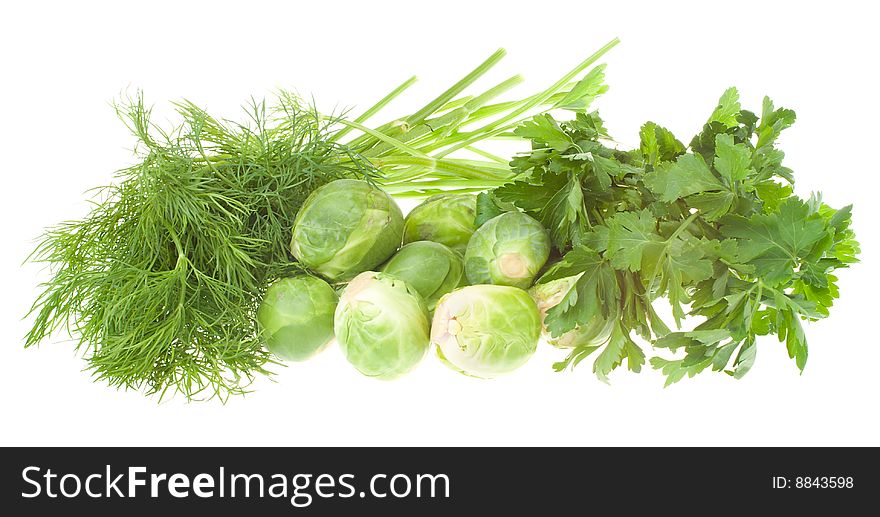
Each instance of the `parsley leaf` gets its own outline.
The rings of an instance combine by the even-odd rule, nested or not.
[[[618,269],[627,269],[634,272],[641,270],[644,256],[653,249],[663,245],[663,238],[655,232],[657,222],[648,210],[642,210],[638,212],[620,212],[607,220],[607,239],[604,248],[613,266]]]
[[[709,123],[717,122],[729,127],[737,125],[738,121],[737,116],[740,111],[739,95],[738,90],[734,87],[729,87],[722,95],[717,106],[710,117]]]
[[[798,198],[788,198],[780,204],[776,212],[769,214],[755,214],[748,218],[737,215],[732,215],[722,220],[720,231],[725,237],[734,238],[738,243],[738,260],[755,266],[757,275],[762,277],[769,285],[776,285],[791,279],[801,256],[807,253],[825,234],[825,224],[819,214],[810,214],[809,207]]]
[[[566,151],[573,145],[573,141],[569,137],[549,114],[544,114],[535,117],[529,121],[524,122],[514,130],[514,134],[523,138],[531,139],[536,146],[543,147],[547,147],[562,152]]]
[[[685,152],[685,146],[673,136],[671,132],[653,122],[647,122],[641,127],[640,134],[640,151],[643,156],[646,163],[653,166],[659,161],[670,161],[674,159]]]
[[[665,162],[657,165],[655,170],[645,175],[644,181],[646,185],[661,201],[670,202],[690,195],[708,191],[720,191],[726,188],[711,171],[701,155],[686,154],[681,156],[674,162]]]
[[[727,180],[728,185],[732,184],[736,181],[740,181],[744,179],[748,176],[752,151],[744,144],[735,144],[732,136],[728,134],[717,134],[715,141],[715,155],[714,166],[721,176]]]
[[[542,283],[583,273],[559,304],[549,309],[547,313],[546,324],[552,336],[559,336],[573,329],[578,325],[587,323],[597,316],[606,319],[612,316],[618,305],[618,297],[619,288],[616,275],[607,260],[598,253],[585,246],[578,246],[568,253],[545,273],[538,282]]]

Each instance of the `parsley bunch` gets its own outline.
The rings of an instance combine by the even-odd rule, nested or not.
[[[520,209],[541,221],[549,229],[557,253],[538,283],[582,274],[558,305],[549,310],[545,323],[555,337],[600,317],[615,323],[607,341],[580,346],[554,368],[564,370],[594,354],[593,371],[602,380],[625,361],[629,370],[639,372],[647,357],[633,336],[640,336],[656,349],[667,349],[675,358],[652,357],[649,363],[666,375],[667,385],[710,368],[741,378],[755,363],[757,337],[775,334],[802,371],[809,355],[802,323],[826,317],[838,293],[834,271],[857,261],[859,247],[851,227],[851,206],[836,210],[823,203],[819,194],[803,200],[793,194],[794,173],[782,164],[784,155],[775,145],[779,134],[795,122],[795,113],[764,99],[760,116],[741,108],[736,88],[726,90],[701,132],[686,146],[668,130],[650,121],[641,127],[639,148],[624,152],[606,145],[610,138],[597,113],[580,112],[574,120],[560,123],[546,113],[520,125],[514,134],[532,141],[532,151],[511,161],[517,179],[479,197],[478,222],[506,209]],[[652,306],[659,297],[668,299],[677,330],[671,331]],[[692,330],[680,331],[686,315],[701,320]]]

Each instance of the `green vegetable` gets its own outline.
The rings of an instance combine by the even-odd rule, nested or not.
[[[416,290],[403,281],[388,274],[365,271],[353,279],[342,293],[335,315],[335,332],[341,348],[348,361],[364,375],[384,379],[395,378],[412,370],[424,356],[429,344],[429,323],[424,302]]]
[[[96,377],[114,386],[161,394],[178,391],[191,398],[240,394],[255,374],[266,373],[265,366],[272,358],[259,336],[254,314],[268,283],[299,269],[288,263],[286,245],[296,210],[313,188],[337,177],[374,174],[368,163],[358,158],[341,163],[336,146],[328,142],[328,127],[292,97],[284,97],[276,110],[267,112],[264,105],[251,106],[255,127],[238,126],[219,121],[187,102],[177,107],[185,123],[173,131],[161,131],[152,124],[141,100],[117,109],[138,139],[138,163],[120,172],[118,184],[104,188],[88,217],[62,224],[46,232],[32,258],[49,263],[52,274],[34,305],[35,323],[26,338],[26,346],[38,344],[59,328],[70,329]]]
[[[278,279],[268,289],[257,311],[257,320],[267,347],[272,353],[285,360],[298,361],[306,360],[325,348],[333,338],[333,318],[338,299],[336,293],[330,285],[318,278],[307,275]]]
[[[462,285],[464,280],[463,263],[461,256],[443,244],[427,241],[417,241],[404,246],[381,268],[382,272],[390,274],[404,281],[418,291],[425,301],[429,311],[433,312],[440,297]]]
[[[793,172],[782,164],[783,153],[774,146],[779,133],[794,122],[796,114],[765,99],[760,117],[740,107],[736,89],[727,90],[701,132],[686,147],[666,129],[650,121],[641,128],[639,148],[626,152],[607,147],[608,136],[597,113],[579,113],[573,121],[562,123],[545,114],[517,128],[515,134],[532,139],[532,151],[511,161],[518,179],[496,189],[478,203],[478,219],[506,204],[512,204],[550,227],[553,245],[563,256],[550,265],[539,284],[580,275],[558,304],[547,311],[546,323],[552,335],[562,335],[574,329],[592,327],[594,321],[613,321],[610,335],[604,343],[590,342],[578,345],[556,368],[572,367],[594,353],[593,371],[602,379],[625,361],[629,369],[638,372],[645,363],[645,354],[634,340],[634,333],[673,355],[653,357],[650,364],[665,373],[668,384],[711,368],[741,378],[754,364],[758,336],[775,334],[802,371],[807,359],[807,343],[801,322],[825,318],[838,292],[834,271],[857,261],[859,246],[850,227],[851,207],[832,209],[816,195],[804,200],[793,195]],[[698,318],[692,330],[671,331],[655,312],[651,303],[662,296],[668,300],[678,329],[687,316]]]
[[[547,311],[560,303],[579,279],[580,275],[550,281],[543,284],[537,284],[530,289],[529,293],[535,301],[542,319],[543,329],[543,335],[551,345],[560,348],[575,348],[581,346],[601,346],[609,339],[613,326],[613,321],[604,319],[598,313],[590,321],[583,325],[579,324],[573,329],[561,334],[553,335],[546,326],[545,322]]]
[[[291,245],[292,255],[302,264],[332,281],[345,281],[364,271],[373,269],[393,254],[399,247],[402,239],[403,217],[399,207],[387,193],[365,181],[341,179],[320,187],[309,196],[298,213],[293,226]]]
[[[543,329],[552,344],[572,351],[556,368],[561,371],[593,356],[593,371],[602,380],[624,363],[637,373],[647,361],[637,335],[662,353],[649,361],[672,383],[710,368],[740,378],[755,364],[758,336],[776,335],[802,371],[809,354],[802,322],[827,317],[838,292],[836,271],[858,261],[859,245],[851,228],[851,207],[833,209],[816,194],[804,200],[794,195],[794,177],[775,141],[795,120],[795,113],[764,100],[760,116],[741,108],[736,89],[727,89],[700,132],[686,145],[653,121],[642,125],[638,149],[614,149],[599,114],[586,109],[604,91],[604,66],[589,67],[616,43],[615,39],[542,91],[516,101],[495,101],[521,80],[517,75],[473,95],[463,93],[504,56],[501,50],[412,114],[372,126],[368,121],[415,82],[407,80],[355,118],[329,116],[283,91],[274,105],[252,101],[243,124],[216,118],[188,101],[176,104],[182,124],[171,128],[155,127],[141,98],[116,108],[137,139],[137,163],[121,171],[115,184],[100,190],[90,214],[46,231],[31,259],[49,264],[50,276],[30,312],[34,319],[24,346],[35,346],[63,327],[71,334],[95,376],[114,386],[161,394],[179,392],[189,399],[244,393],[256,374],[267,374],[274,355],[301,360],[323,347],[335,330],[347,359],[368,376],[393,377],[413,369],[428,348],[427,309],[420,293],[436,308],[432,338],[446,364],[472,376],[491,377],[514,369],[529,358]],[[509,162],[477,147],[494,136],[528,139],[533,148]],[[329,320],[337,296],[326,282],[303,274],[308,268],[335,282],[353,279]],[[390,196],[431,197],[404,219]],[[670,303],[676,331],[659,318],[652,305],[660,297]],[[556,109],[573,111],[575,120],[560,122],[547,112]],[[404,239],[408,244],[378,273],[369,272],[393,254]],[[468,280],[479,285],[448,292],[460,283],[462,266]],[[541,310],[525,291],[542,274],[532,292]]]
[[[470,284],[492,284],[512,286],[526,289],[531,285],[536,275],[548,259],[551,244],[547,232],[538,221],[520,212],[506,212],[489,220],[475,232],[468,244],[465,256],[465,271]]]
[[[435,312],[431,329],[431,342],[436,345],[438,354],[445,363],[454,369],[471,376],[489,378],[511,372],[524,364],[535,353],[541,330],[541,322],[537,307],[526,291],[514,287],[494,285],[474,285],[459,289],[441,297]]]
[[[589,68],[618,41],[614,39],[544,90],[514,101],[494,102],[522,80],[516,75],[481,92],[463,93],[504,57],[502,49],[413,114],[370,127],[369,121],[416,82],[410,78],[352,120],[326,115],[284,91],[274,103],[252,101],[240,123],[214,117],[188,101],[176,104],[182,123],[174,127],[156,127],[140,98],[117,109],[136,137],[137,163],[119,173],[117,183],[100,191],[93,210],[83,219],[61,224],[47,231],[31,258],[50,265],[50,276],[30,311],[34,323],[25,339],[25,346],[35,346],[60,329],[68,330],[96,378],[115,386],[163,395],[178,392],[190,399],[244,393],[253,376],[264,373],[272,355],[263,347],[254,318],[265,288],[274,280],[301,271],[290,259],[288,245],[294,218],[307,195],[334,179],[371,179],[387,191],[400,196],[422,196],[451,191],[474,192],[505,183],[512,173],[505,161],[476,148],[485,139],[504,134],[535,113],[557,108],[581,109],[604,91],[602,67]],[[458,150],[472,152],[470,157],[457,157]]]
[[[432,241],[445,245],[463,255],[469,240],[475,229],[476,196],[465,194],[440,194],[431,197],[413,209],[406,217],[404,231],[404,244],[419,241]]]

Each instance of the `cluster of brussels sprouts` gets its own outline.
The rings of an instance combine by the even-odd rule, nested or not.
[[[256,316],[268,349],[284,360],[303,361],[324,349],[335,337],[348,361],[367,377],[394,378],[415,368],[433,344],[444,363],[461,373],[487,379],[519,368],[535,353],[541,334],[547,332],[542,320],[547,309],[560,301],[575,279],[565,279],[529,288],[550,254],[550,236],[538,221],[520,212],[506,212],[475,227],[476,197],[468,194],[443,194],[429,198],[405,217],[389,194],[366,182],[357,180],[337,180],[314,191],[299,211],[292,230],[291,252],[300,264],[315,274],[280,279],[270,286]],[[563,336],[547,337],[554,346],[571,347],[608,332],[602,321],[597,328],[578,328]]]

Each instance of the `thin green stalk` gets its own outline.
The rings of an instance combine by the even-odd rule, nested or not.
[[[339,123],[349,127],[355,128],[375,138],[380,141],[384,142],[392,147],[417,157],[427,158],[429,156],[397,139],[390,136],[386,135],[379,131],[371,129],[363,125],[353,121],[339,120]],[[368,155],[364,153],[360,153],[364,156]]]
[[[505,102],[484,106],[474,111],[461,125],[462,127],[470,125],[480,120],[493,117],[521,106],[539,97],[540,93],[522,100]],[[419,150],[428,153],[461,142],[473,137],[478,130],[457,133],[441,139],[434,139]],[[511,134],[505,135],[505,130],[511,130],[521,123],[522,119],[518,119],[499,129],[493,135],[480,139],[485,140],[503,138],[521,140],[521,138]],[[552,95],[539,105],[546,107],[537,113],[530,113],[531,116],[546,112],[568,95],[569,91],[565,90]],[[574,83],[570,83],[566,88],[570,88]]]
[[[471,101],[474,97],[471,95],[467,95],[455,99],[443,106],[434,113],[439,114],[447,112],[460,107]]]
[[[502,164],[506,167],[510,160],[501,157],[496,155],[472,146],[465,147],[465,150],[469,151],[492,161],[497,163]]]
[[[506,53],[505,49],[499,49],[477,67],[464,77],[419,110],[402,120],[394,121],[382,126],[379,131],[384,133],[393,129],[397,134],[405,132],[410,128],[420,123],[452,100],[465,89],[481,77],[503,58]],[[376,142],[367,135],[363,135],[348,143],[352,148],[369,148]]]
[[[435,195],[452,193],[459,194],[471,194],[483,192],[494,187],[492,186],[486,186],[476,185],[476,186],[456,188],[431,188],[416,190],[402,190],[398,191],[388,190],[395,198],[404,199],[421,199]]]
[[[418,167],[422,169],[419,177],[435,172],[451,174],[454,178],[467,179],[491,179],[495,180],[502,179],[510,173],[507,169],[500,168],[491,163],[489,167],[476,166],[474,162],[468,163],[457,160],[446,160],[429,157],[403,156],[394,156],[377,159],[372,162],[378,169],[399,166]],[[413,180],[415,176],[400,177],[396,176],[393,171],[389,171],[382,183],[393,182],[401,182]],[[499,171],[503,175],[500,179]]]
[[[577,66],[562,78],[536,97],[517,108],[503,117],[473,132],[473,136],[438,153],[439,157],[445,156],[453,152],[499,132],[498,128],[507,123],[514,120],[534,107],[540,104],[562,88],[581,72],[593,64],[612,48],[619,43],[619,39],[615,38]]]
[[[412,76],[375,104],[369,108],[353,121],[357,123],[362,124],[386,106],[406,90],[414,84],[417,80],[417,76]],[[353,126],[346,126],[332,136],[329,141],[337,141],[353,129]]]
[[[429,181],[421,182],[415,182],[404,185],[393,185],[383,186],[383,189],[395,197],[422,197],[436,193],[443,192],[454,192],[458,193],[473,192],[478,192],[504,185],[505,181],[484,180],[477,184],[470,180],[451,181],[447,180],[440,182]]]
[[[461,106],[440,117],[429,119],[415,127],[410,128],[407,132],[399,136],[399,140],[403,142],[409,142],[423,138],[430,138],[437,134],[442,134],[450,128],[457,128],[465,121],[474,110],[521,83],[523,79],[518,75],[509,78],[477,96],[473,97]],[[388,144],[379,146],[363,153],[368,156],[381,156],[392,149]]]
[[[407,125],[413,126],[420,123],[447,103],[454,99],[456,96],[486,73],[506,55],[505,49],[499,49],[471,72],[440,95],[414,114],[406,118]]]

